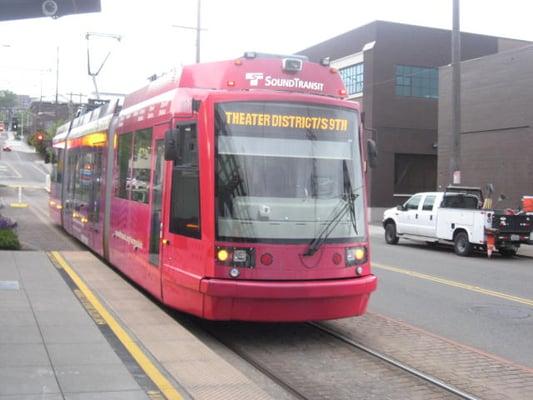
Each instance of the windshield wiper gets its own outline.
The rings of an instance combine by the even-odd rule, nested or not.
[[[350,193],[352,194],[349,194],[350,198],[347,202],[349,210],[349,213],[351,221],[355,234],[358,235],[357,223],[356,219],[355,210],[355,200],[357,199],[358,195],[354,193]]]
[[[354,202],[360,196],[352,192],[347,192],[339,202],[330,215],[332,217],[319,234],[310,243],[307,249],[303,254],[303,256],[311,256],[315,254],[323,243],[324,243],[336,227],[346,214],[348,211],[350,214],[351,221],[356,233],[357,233]]]

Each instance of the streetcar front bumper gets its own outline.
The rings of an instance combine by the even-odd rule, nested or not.
[[[218,320],[276,321],[304,321],[333,319],[361,315],[365,313],[370,295],[377,288],[377,278],[373,275],[367,275],[362,277],[343,279],[303,281],[253,281],[203,278],[200,283],[200,293],[204,295],[203,310],[203,318]]]

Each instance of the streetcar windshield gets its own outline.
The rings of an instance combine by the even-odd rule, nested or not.
[[[319,105],[284,103],[233,102],[218,104],[216,108],[216,204],[217,236],[218,240],[277,242],[275,241],[308,242],[319,235],[334,218],[334,227],[327,240],[341,242],[365,239],[363,181],[361,166],[357,112],[353,110]],[[353,202],[354,213],[337,213],[349,202]]]

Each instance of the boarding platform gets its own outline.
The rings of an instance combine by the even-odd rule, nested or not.
[[[88,251],[59,252],[16,252],[2,251],[0,255],[0,399],[100,399],[271,399],[267,393],[198,339],[144,294]]]

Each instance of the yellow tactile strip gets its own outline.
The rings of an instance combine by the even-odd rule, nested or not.
[[[107,324],[122,344],[144,372],[164,395],[167,400],[183,400],[182,396],[160,370],[154,364],[132,338],[122,325],[106,308],[93,292],[80,277],[79,275],[63,257],[58,251],[52,251],[50,254],[53,260],[68,276],[77,288],[74,291],[75,295],[79,298],[87,311],[98,325]]]
[[[149,352],[166,371],[196,399],[232,399],[270,399],[270,396],[240,372],[224,360],[168,315],[109,267],[104,264],[89,252],[62,252],[61,254],[107,309],[111,310],[115,317],[125,325],[133,339]]]

